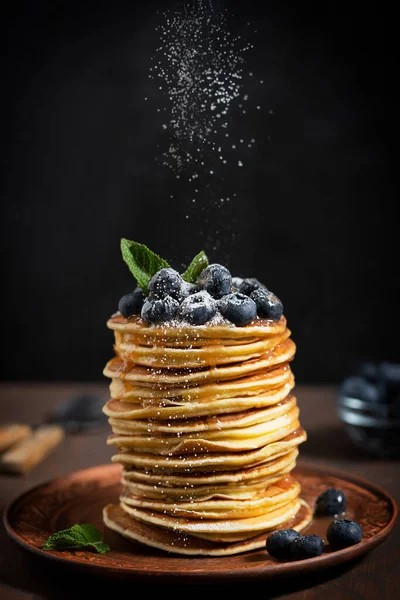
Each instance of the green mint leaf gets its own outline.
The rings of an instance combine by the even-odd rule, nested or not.
[[[71,528],[59,531],[51,535],[42,547],[45,550],[60,550],[86,548],[93,548],[100,553],[104,553],[110,550],[109,546],[103,542],[103,537],[100,531],[94,526],[90,524],[74,524]]]
[[[67,534],[67,530],[51,535],[42,547],[45,550],[59,550],[77,548],[81,547],[82,544],[78,541],[72,536]]]
[[[94,525],[88,524],[74,524],[70,529],[71,534],[77,537],[80,541],[92,543],[102,541],[103,537],[101,533]]]
[[[92,545],[96,550],[99,553],[105,553],[109,551],[110,551],[110,547],[105,543],[101,541],[99,542],[94,542]]]
[[[170,266],[167,262],[144,245],[124,238],[121,238],[121,248],[122,256],[136,280],[138,285],[143,290],[144,294],[148,294],[148,284],[152,276],[158,271],[163,268],[167,268]]]
[[[204,251],[199,252],[193,259],[190,264],[182,275],[182,277],[186,282],[191,283],[196,283],[198,277],[203,270],[208,266],[209,262],[207,257]]]

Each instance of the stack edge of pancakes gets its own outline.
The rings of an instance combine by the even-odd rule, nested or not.
[[[229,323],[195,326],[174,322],[148,326],[139,316],[127,319],[117,312],[106,324],[115,334],[115,356],[106,365],[104,373],[110,380],[110,399],[104,407],[112,430],[106,442],[117,450],[111,460],[122,465],[122,490],[118,503],[104,506],[103,518],[106,525],[126,537],[144,544],[178,554],[216,556],[231,555],[263,547],[270,532],[279,528],[293,528],[300,531],[311,521],[311,509],[300,497],[300,485],[291,474],[295,466],[299,445],[306,440],[306,434],[299,423],[299,410],[294,393],[294,379],[290,366],[296,349],[284,316],[275,321],[256,318],[247,326],[237,327]]]

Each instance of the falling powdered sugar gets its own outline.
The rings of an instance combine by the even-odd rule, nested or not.
[[[193,167],[189,180],[199,177],[199,172],[212,176],[213,169],[204,170],[204,153],[215,153],[221,167],[227,164],[223,143],[229,151],[236,146],[229,139],[229,111],[232,104],[248,103],[248,94],[243,94],[242,89],[246,52],[253,46],[240,35],[232,35],[227,26],[227,10],[215,8],[211,0],[195,0],[191,2],[183,2],[173,11],[168,10],[162,14],[163,22],[156,28],[160,36],[160,45],[153,56],[149,77],[158,81],[158,88],[163,94],[166,104],[163,108],[165,118],[161,128],[168,134],[168,147],[161,155],[161,163],[175,172],[176,176],[188,167]],[[256,142],[253,136],[248,142],[249,147]],[[246,113],[244,107],[241,112]]]

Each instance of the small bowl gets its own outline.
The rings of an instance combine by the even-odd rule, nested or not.
[[[374,456],[381,458],[400,458],[400,419],[388,416],[388,406],[382,403],[370,402],[349,396],[339,395],[338,402],[338,413],[340,418],[349,437],[355,445],[364,451]]]

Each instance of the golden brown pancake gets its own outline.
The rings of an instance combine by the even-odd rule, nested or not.
[[[278,441],[270,443],[264,447],[254,450],[238,452],[214,453],[196,453],[186,456],[160,456],[155,454],[135,452],[134,450],[125,450],[116,454],[112,457],[112,461],[128,466],[133,466],[155,470],[162,469],[180,471],[185,471],[189,469],[200,470],[225,470],[227,467],[233,470],[256,465],[290,450],[306,440],[306,432],[300,428]]]
[[[228,322],[222,325],[218,325],[208,326],[207,324],[198,326],[182,325],[177,326],[171,323],[149,326],[144,323],[140,317],[133,317],[129,319],[125,319],[122,315],[117,313],[110,318],[107,322],[107,327],[113,331],[125,334],[132,334],[149,341],[151,344],[158,343],[170,344],[180,340],[187,344],[191,343],[194,340],[212,339],[219,343],[223,343],[225,339],[238,339],[258,337],[264,338],[284,332],[287,327],[286,317],[282,316],[280,320],[275,321],[256,318],[253,323],[244,327],[237,327]],[[115,341],[119,341],[118,336]]]
[[[110,390],[111,397],[104,407],[112,431],[106,442],[117,449],[111,461],[123,464],[121,481],[124,486],[118,504],[105,507],[103,516],[106,524],[126,537],[154,547],[183,554],[228,555],[264,546],[269,531],[291,525],[300,530],[310,521],[311,511],[300,498],[300,484],[291,476],[298,453],[298,447],[307,437],[299,422],[299,409],[293,393],[294,379],[290,366],[296,350],[284,317],[277,321],[268,321],[257,318],[247,327],[236,327],[229,323],[216,325],[194,326],[171,323],[160,326],[148,326],[139,318],[127,319],[115,314],[107,323],[115,335],[115,357],[107,363],[103,373],[111,379]]]
[[[237,541],[278,526],[286,522],[296,514],[300,507],[300,500],[296,499],[269,510],[258,516],[232,519],[229,514],[217,519],[198,519],[177,517],[151,510],[134,508],[123,502],[120,502],[122,509],[137,520],[174,530],[178,530],[183,533],[187,533],[196,537],[202,537],[216,541]]]
[[[265,547],[268,531],[239,542],[214,542],[196,537],[177,531],[170,530],[133,519],[117,504],[108,504],[103,511],[103,518],[106,525],[128,539],[171,553],[196,556],[225,556],[243,553]],[[295,516],[276,529],[289,527],[301,532],[311,521],[312,517],[312,511],[306,503],[301,501],[300,508]]]
[[[206,401],[199,403],[195,401],[189,401],[165,400],[160,403],[148,403],[144,401],[142,406],[124,402],[112,399],[104,406],[104,411],[108,416],[113,417],[123,418],[128,420],[132,419],[167,420],[171,422],[175,419],[185,419],[207,415],[212,416],[238,412],[253,408],[261,408],[275,405],[285,400],[294,386],[294,381],[292,380],[281,387],[255,396],[237,396],[229,398]]]
[[[257,492],[249,499],[219,498],[214,498],[206,500],[192,497],[189,501],[181,501],[177,503],[176,499],[170,501],[166,499],[158,500],[149,499],[130,493],[130,489],[126,487],[120,496],[120,501],[129,506],[146,509],[179,517],[222,520],[227,514],[232,519],[241,519],[260,515],[284,505],[298,497],[300,490],[299,483],[289,476],[280,480],[274,484],[270,484]]]
[[[203,347],[181,347],[138,345],[131,342],[122,341],[117,346],[118,356],[124,361],[154,368],[194,368],[235,363],[259,357],[286,340],[290,335],[290,331],[286,330],[282,333],[273,337],[237,345],[209,344]]]
[[[284,364],[258,374],[232,379],[210,382],[189,384],[185,382],[180,385],[168,385],[163,381],[163,385],[140,382],[133,383],[129,381],[115,378],[111,382],[110,387],[111,397],[122,401],[142,404],[146,400],[153,403],[167,399],[178,402],[189,401],[197,401],[230,398],[237,396],[254,395],[260,394],[281,386],[291,381],[293,377],[288,364]]]
[[[166,487],[176,486],[186,488],[197,488],[204,485],[206,489],[217,484],[234,483],[238,484],[241,483],[247,487],[249,481],[259,480],[263,481],[267,480],[270,476],[275,476],[281,472],[289,465],[293,464],[298,455],[298,449],[295,447],[288,451],[276,454],[273,458],[260,463],[255,466],[234,470],[214,470],[207,472],[192,469],[182,472],[163,470],[159,469],[155,470],[142,470],[138,469],[124,468],[122,474],[122,483],[133,482],[140,482],[148,484],[154,488],[158,487],[155,484]]]
[[[151,434],[156,433],[179,434],[191,432],[212,431],[221,431],[232,428],[244,430],[246,427],[271,421],[287,413],[296,407],[296,398],[293,396],[287,396],[283,401],[273,406],[261,409],[250,409],[243,411],[219,415],[206,416],[188,419],[178,419],[156,420],[127,418],[126,413],[122,416],[126,418],[118,418],[118,411],[122,402],[115,402],[115,408],[114,417],[109,418],[109,422],[114,432],[124,433]]]
[[[197,382],[226,380],[239,378],[275,367],[292,360],[296,349],[294,342],[289,338],[274,348],[256,358],[228,365],[212,365],[208,367],[194,367],[189,369],[163,366],[158,368],[145,367],[136,363],[124,361],[117,356],[109,361],[102,372],[106,377],[138,382],[151,383],[162,387],[166,384],[179,385]]]
[[[196,485],[181,487],[172,485],[165,487],[161,485],[152,486],[134,481],[130,481],[125,487],[134,495],[140,498],[144,498],[150,500],[158,500],[181,503],[186,501],[209,500],[216,498],[223,500],[235,499],[236,500],[245,500],[252,499],[260,493],[264,492],[266,488],[281,481],[283,477],[287,475],[293,470],[296,463],[292,462],[274,475],[266,478],[250,480],[245,483],[227,483],[203,485]]]
[[[226,429],[186,433],[184,428],[181,433],[172,434],[162,433],[151,430],[148,434],[136,433],[128,433],[126,429],[117,424],[113,424],[113,433],[108,438],[107,443],[127,450],[132,448],[141,452],[152,453],[159,455],[175,455],[192,454],[200,452],[223,452],[228,451],[237,452],[259,448],[283,438],[299,428],[300,424],[298,420],[299,411],[298,407],[293,407],[289,412],[277,418],[247,427],[233,427]]]

